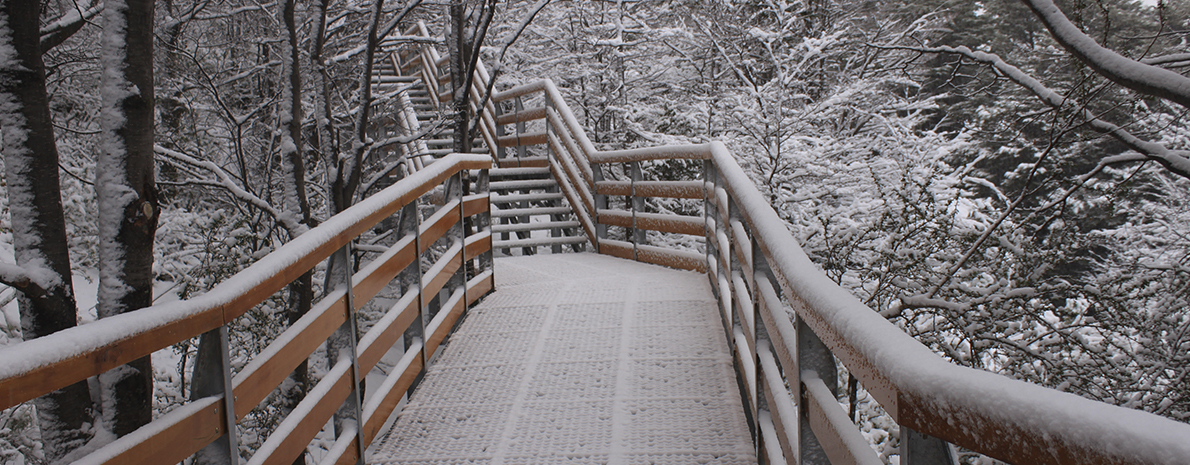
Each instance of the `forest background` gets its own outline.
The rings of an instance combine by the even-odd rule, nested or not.
[[[1187,106],[1118,85],[1069,54],[1025,3],[1014,0],[895,2],[860,1],[557,0],[482,3],[495,14],[480,55],[500,75],[498,89],[550,76],[557,83],[600,149],[720,140],[726,142],[821,269],[872,307],[954,363],[978,367],[1103,401],[1190,422],[1190,201],[1187,175],[1102,130],[1103,123],[1176,153],[1190,149]],[[348,180],[343,154],[364,150],[363,129],[400,105],[394,95],[363,96],[367,35],[375,3],[352,0],[258,2],[167,0],[154,4],[155,157],[158,214],[153,255],[154,297],[167,299],[197,296],[363,195],[387,165],[380,149],[361,154],[358,179]],[[38,11],[45,81],[60,162],[62,206],[80,324],[95,320],[103,225],[95,183],[103,132],[101,3],[97,0],[49,0]],[[1190,70],[1190,2],[1060,1],[1056,5],[1094,41],[1134,61],[1184,74]],[[296,304],[321,290],[322,269],[254,311],[232,332],[240,361],[257,352],[287,325]],[[197,340],[153,355],[154,416],[190,397]],[[0,456],[16,463],[46,463],[63,458],[45,449],[32,404],[0,412]],[[896,427],[858,390],[843,390],[869,439],[886,460],[896,456]],[[243,449],[251,450],[284,412],[288,393],[280,393],[242,424]],[[440,34],[448,16],[448,4],[386,2],[381,27],[405,10]],[[5,340],[23,339],[17,289],[3,290]],[[14,263],[10,197],[5,195],[0,213],[4,263]],[[674,162],[645,166],[649,178],[689,176],[695,168]],[[690,210],[688,204],[657,202],[649,209]],[[515,43],[502,47],[544,2]],[[318,378],[325,366],[312,359],[309,376]],[[91,425],[85,440],[102,437]]]

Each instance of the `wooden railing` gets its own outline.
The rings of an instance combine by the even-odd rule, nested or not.
[[[496,125],[544,119],[546,132],[517,142],[545,144],[549,149],[549,166],[599,253],[681,268],[706,271],[719,301],[727,338],[731,342],[761,460],[771,463],[881,464],[879,458],[838,402],[837,359],[902,427],[901,464],[955,463],[954,447],[936,438],[1016,464],[1190,464],[1190,426],[1145,412],[1113,406],[945,361],[830,280],[808,259],[790,232],[723,143],[610,151],[597,151],[552,82],[546,79],[500,92],[491,99],[497,103],[524,97],[541,105],[498,118]],[[671,181],[642,181],[639,163],[655,160],[703,160],[703,179]],[[705,254],[665,249],[647,244],[644,230],[704,237]],[[702,217],[651,213],[644,210],[646,196],[702,200]],[[625,164],[620,180],[606,180],[612,164]],[[612,240],[608,226],[624,229]],[[625,202],[608,202],[608,196],[624,196]],[[611,203],[627,205],[626,209],[610,208]]]
[[[200,297],[138,310],[0,349],[0,408],[7,408],[206,333],[217,335],[222,345],[221,375],[232,400],[221,394],[183,404],[140,429],[88,455],[80,463],[139,464],[176,464],[223,436],[224,454],[238,455],[234,426],[279,386],[293,370],[340,329],[351,335],[350,350],[330,357],[329,370],[250,458],[249,463],[290,464],[346,401],[349,406],[335,445],[322,463],[355,463],[414,381],[421,374],[466,307],[493,289],[487,186],[488,156],[455,154],[447,156],[361,202],[298,237]],[[227,344],[227,326],[307,271],[403,208],[417,223],[352,276],[350,294],[345,283],[330,291],[306,314],[232,376]],[[412,282],[393,306],[357,341],[354,336],[355,313],[407,268]],[[360,400],[357,382],[405,335],[405,354],[369,398]],[[444,202],[424,220],[418,210],[422,196],[432,191]],[[476,177],[476,194],[469,190],[471,172]]]

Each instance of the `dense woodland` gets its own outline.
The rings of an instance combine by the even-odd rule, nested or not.
[[[721,140],[731,148],[819,267],[877,311],[950,360],[1107,402],[1190,422],[1190,91],[1175,88],[1190,70],[1190,3],[1177,1],[1079,0],[1056,2],[1064,16],[1095,43],[1118,54],[1140,77],[1124,77],[1079,50],[1047,12],[1048,0],[878,2],[865,0],[659,0],[537,1],[223,0],[0,0],[0,114],[5,172],[0,221],[3,339],[10,343],[152,304],[154,295],[196,296],[369,193],[393,152],[374,136],[386,113],[400,110],[396,95],[372,93],[367,76],[385,52],[412,41],[400,32],[419,18],[446,38],[454,75],[463,77],[473,56],[498,75],[497,90],[546,76],[555,80],[601,149]],[[174,354],[100,377],[98,394],[83,383],[0,414],[0,456],[9,463],[58,463],[96,447],[197,394],[193,374],[202,344],[197,340],[175,346]],[[234,349],[243,356],[257,352],[320,294],[331,264],[303,277],[233,328]],[[326,364],[315,361],[241,425],[241,448],[249,452]],[[857,404],[865,432],[885,459],[897,454],[895,426],[852,387],[840,400]],[[647,178],[695,176],[698,168],[675,162],[645,166]],[[441,127],[467,126],[469,114],[445,112]],[[690,211],[701,206],[656,201],[649,209]]]

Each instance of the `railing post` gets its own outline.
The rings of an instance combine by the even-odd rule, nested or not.
[[[417,320],[419,334],[417,336],[423,341],[422,356],[422,373],[424,373],[429,365],[430,354],[426,354],[425,345],[428,338],[426,328],[431,319],[427,314],[429,303],[425,294],[425,271],[422,261],[423,247],[421,233],[421,226],[420,199],[415,199],[410,204],[414,219],[415,249],[415,261],[417,276],[416,282],[418,295],[418,306],[419,310]]]
[[[526,132],[526,124],[518,116],[515,126],[517,145],[517,154],[518,162],[522,159],[527,157],[527,146],[519,144],[519,138]],[[515,113],[518,113],[524,110],[522,98],[519,96],[513,99]]]
[[[597,183],[604,180],[601,165],[593,162],[590,165],[592,169],[592,181],[591,192],[594,193],[595,211],[591,212],[597,236],[593,242],[596,249],[596,253],[601,253],[599,242],[608,237],[608,226],[599,222],[599,211],[608,209],[608,202],[607,195],[598,193]]]
[[[506,148],[499,144],[498,142],[502,136],[506,135],[506,130],[504,125],[498,123],[499,119],[503,114],[503,104],[497,103],[493,105],[495,110],[494,112],[493,121],[496,122],[496,134],[497,146],[495,150],[496,157],[498,161],[503,161],[506,156]]]
[[[799,317],[795,317],[797,340],[797,359],[800,372],[796,374],[788,373],[790,386],[797,386],[799,398],[799,433],[801,454],[800,463],[811,465],[829,465],[829,460],[818,440],[811,429],[808,413],[805,389],[801,381],[801,372],[813,372],[826,386],[834,396],[838,396],[837,368],[833,357],[828,348],[806,323]]]
[[[458,225],[458,234],[457,238],[458,244],[462,247],[459,258],[460,267],[455,276],[458,280],[457,286],[462,287],[463,297],[463,302],[465,307],[467,300],[467,291],[466,286],[468,278],[468,274],[466,256],[466,239],[470,231],[469,222],[465,212],[465,205],[464,201],[465,197],[470,190],[469,185],[469,177],[464,175],[464,170],[460,170],[449,179],[454,179],[457,186],[456,192],[452,193],[450,189],[446,189],[447,203],[452,197],[458,199],[459,203],[457,210],[459,216]]]
[[[562,166],[549,142],[550,135],[553,135],[554,129],[548,117],[543,120],[547,137],[546,143],[544,145],[547,157],[547,166],[551,167],[556,166]],[[563,236],[563,229],[555,227],[550,229],[550,236],[554,238],[558,238]],[[547,98],[543,98],[544,106],[547,116],[553,108],[551,100]],[[556,223],[565,220],[564,214],[550,214],[551,221]],[[561,244],[555,244],[551,246],[551,253],[562,253],[563,247]],[[560,185],[554,185],[546,189],[546,192],[553,193],[557,193],[561,192]],[[547,205],[551,207],[556,207],[561,206],[562,200],[551,200]],[[573,205],[571,209],[580,209],[581,205]],[[555,181],[559,184],[566,181],[560,178]]]
[[[485,212],[480,214],[475,217],[475,228],[476,232],[488,230],[490,235],[491,225],[490,188],[490,175],[488,169],[482,169],[478,171],[475,190],[479,193],[489,196],[489,205]],[[478,268],[475,273],[477,275],[490,268],[494,270],[493,265],[493,250],[489,248],[477,257],[478,261]]]
[[[640,162],[629,162],[630,188],[629,206],[632,216],[632,227],[628,234],[629,238],[633,245],[633,256],[634,260],[639,260],[638,253],[639,245],[646,241],[645,230],[637,228],[637,212],[644,209],[644,198],[637,195],[635,188],[636,183],[643,180],[643,174],[641,169]]]
[[[741,386],[742,396],[745,403],[745,412],[754,439],[758,439],[760,433],[757,420],[756,372],[755,348],[755,339],[748,341],[749,336],[755,337],[755,320],[748,319],[755,314],[754,304],[746,308],[744,304],[744,296],[752,296],[743,277],[746,260],[751,257],[750,248],[752,244],[750,237],[738,237],[734,224],[742,221],[741,210],[733,197],[727,196],[728,216],[724,218],[722,227],[729,243],[720,247],[726,247],[730,261],[727,276],[733,298],[728,302],[731,306],[731,326],[730,346],[737,355],[735,359],[739,366],[737,371]],[[747,379],[750,371],[753,375],[753,379]]]
[[[239,464],[239,453],[233,387],[230,358],[229,337],[227,325],[200,335],[199,352],[196,356],[193,379],[191,386],[191,400],[222,394],[225,402],[223,429],[224,434],[195,454],[195,463],[211,464],[222,463],[233,465]]]
[[[756,375],[753,388],[755,395],[754,417],[757,425],[757,432],[755,441],[757,456],[760,463],[765,463],[767,457],[764,453],[768,447],[781,447],[777,444],[769,445],[765,443],[765,436],[761,430],[765,426],[761,417],[762,412],[770,412],[766,389],[765,376],[779,376],[780,373],[766,374],[758,360],[758,354],[759,348],[762,344],[767,347],[771,345],[767,331],[760,313],[762,300],[757,281],[767,278],[768,269],[767,262],[755,237],[755,231],[748,231],[750,240],[751,262],[751,280],[748,284],[752,286],[752,314],[754,345],[751,349],[751,353]]]
[[[953,447],[944,440],[921,433],[902,425],[900,428],[901,432],[900,443],[900,464],[905,465],[958,465],[958,460]]]
[[[343,324],[347,329],[349,355],[351,360],[352,392],[348,400],[352,405],[347,407],[352,410],[355,417],[358,452],[357,464],[366,464],[365,452],[367,444],[364,443],[363,412],[363,394],[361,390],[361,376],[359,368],[357,348],[359,339],[356,312],[353,295],[353,277],[354,273],[353,258],[351,247],[352,242],[348,241],[340,251],[344,270],[345,301],[347,308],[347,321]]]

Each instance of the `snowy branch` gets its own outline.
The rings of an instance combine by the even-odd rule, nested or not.
[[[80,6],[75,10],[40,28],[40,49],[43,54],[63,42],[81,29],[84,25],[103,11],[104,5],[101,1],[87,6]]]
[[[1050,31],[1052,35],[1067,51],[1105,77],[1121,85],[1143,93],[1173,101],[1190,108],[1190,79],[1172,71],[1124,57],[1111,50],[1101,46],[1072,23],[1051,0],[1023,0],[1026,4]]]
[[[26,296],[33,297],[41,296],[45,294],[45,289],[41,286],[34,282],[33,278],[24,268],[14,264],[0,263],[0,283],[10,286],[23,292]]]
[[[212,173],[217,177],[219,181],[193,180],[193,183],[220,187],[228,191],[237,198],[249,203],[267,213],[294,237],[308,229],[306,225],[301,224],[297,218],[283,213],[264,200],[238,186],[227,172],[213,162],[199,160],[183,153],[160,146],[155,144],[154,148],[155,152],[173,161],[204,169]]]
[[[1048,88],[1039,81],[1016,67],[1007,63],[995,54],[971,50],[966,46],[954,47],[945,46],[933,47],[924,47],[871,45],[878,48],[916,51],[923,53],[944,53],[957,54],[992,67],[998,72],[1031,92],[1046,104],[1056,109],[1062,109],[1071,103],[1067,98]],[[1162,145],[1140,139],[1119,126],[1096,117],[1091,111],[1084,108],[1079,108],[1074,111],[1085,120],[1090,128],[1102,134],[1108,135],[1149,159],[1159,163],[1168,170],[1190,180],[1190,152],[1170,149]]]

